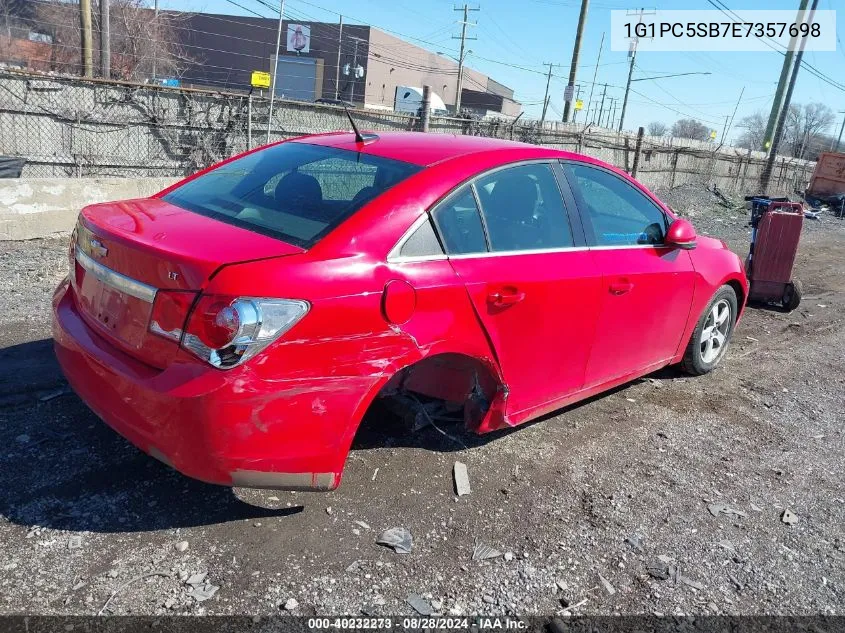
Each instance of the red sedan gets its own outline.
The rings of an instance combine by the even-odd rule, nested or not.
[[[481,433],[516,425],[674,363],[697,375],[713,370],[724,355],[748,293],[741,260],[720,240],[700,236],[637,181],[596,159],[552,149],[477,137],[402,133],[366,135],[335,133],[300,138],[254,150],[205,170],[150,198],[92,205],[82,210],[70,247],[70,275],[55,292],[53,332],[57,357],[71,386],[104,421],[143,450],[191,477],[224,485],[329,490],[339,485],[346,456],[362,417],[378,398],[411,406],[440,402],[460,413],[469,429]]]

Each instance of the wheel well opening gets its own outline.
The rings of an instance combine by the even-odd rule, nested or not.
[[[444,353],[428,357],[397,372],[380,390],[364,417],[362,425],[369,428],[391,426],[400,433],[413,433],[432,424],[462,423],[467,430],[474,431],[480,425],[500,387],[500,383],[492,368],[477,358],[457,353]]]
[[[727,283],[736,293],[738,307],[738,311],[737,318],[742,314],[744,308],[745,296],[742,285],[738,281],[734,280],[727,281]]]

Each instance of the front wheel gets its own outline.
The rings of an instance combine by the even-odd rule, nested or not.
[[[738,312],[738,304],[735,291],[729,286],[725,285],[720,288],[713,297],[702,315],[692,335],[681,364],[682,368],[688,373],[694,375],[701,375],[712,371],[717,365],[725,354],[732,335]]]
[[[799,306],[802,296],[803,289],[800,280],[794,279],[786,286],[782,300],[782,305],[786,310],[791,312]]]

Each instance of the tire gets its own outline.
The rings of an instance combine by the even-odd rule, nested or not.
[[[703,375],[713,370],[723,358],[731,339],[736,320],[738,309],[737,295],[731,286],[724,285],[714,295],[703,312],[693,332],[681,363],[681,368],[687,373],[693,375]],[[711,324],[720,315],[726,307],[729,311],[723,321],[719,321],[715,331]]]
[[[782,305],[786,310],[791,312],[796,309],[799,305],[802,297],[803,289],[801,282],[797,279],[793,279],[786,287],[782,300]]]

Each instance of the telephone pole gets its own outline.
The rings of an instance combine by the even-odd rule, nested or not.
[[[453,39],[461,39],[458,67],[455,110],[456,115],[460,113],[463,76],[463,70],[465,54],[465,44],[467,40],[473,40],[478,38],[471,37],[467,38],[467,27],[477,25],[469,22],[469,11],[480,11],[480,8],[472,8],[466,3],[461,7],[457,7],[452,10],[463,12],[463,20],[460,22],[462,26],[460,38],[453,36]]]
[[[559,64],[547,63],[542,64],[547,65],[549,68],[547,76],[547,81],[545,90],[544,101],[543,99],[544,104],[542,112],[541,121],[541,125],[545,120],[548,106],[549,102],[549,96],[550,82],[552,74],[552,69]]]
[[[157,72],[157,47],[159,35],[159,0],[155,0],[154,5],[154,27],[152,45],[153,45],[152,68],[152,79],[155,83]]]
[[[845,130],[845,116],[843,116],[843,120],[842,125],[840,129],[838,137],[835,143],[835,150],[832,142],[831,146],[831,151],[839,152],[840,145],[843,133]],[[840,111],[839,114],[845,115],[845,111]]]
[[[591,108],[593,93],[596,83],[597,74],[600,63],[605,35],[604,31],[602,35],[593,78],[590,87],[590,91],[586,109],[585,113],[585,117],[590,115],[592,112]]]
[[[603,111],[604,104],[606,93],[606,89],[609,84],[603,84],[603,89],[601,99],[600,106],[597,119],[594,121],[601,127],[601,122]]]
[[[109,14],[110,4],[110,0],[100,0],[100,41],[101,63],[101,76],[105,79],[110,79],[110,18]]]
[[[778,84],[763,139],[763,145],[760,149],[765,152],[768,150],[772,143],[772,136],[776,125],[783,100],[784,91],[792,65],[796,38],[794,35],[790,40],[789,48],[785,53]],[[801,0],[797,16],[796,23],[800,23],[803,18],[803,13],[806,9],[809,0]]]
[[[609,117],[608,122],[606,127],[612,130],[616,117],[616,105],[619,99],[618,98],[608,97],[612,104],[608,107]]]
[[[762,193],[766,195],[769,185],[772,171],[782,137],[786,119],[798,73],[800,69],[806,42],[806,39],[802,39],[798,51],[795,56],[794,67],[791,74],[782,109],[776,125],[769,153],[761,175],[760,181]],[[806,22],[811,23],[818,4],[818,0],[813,0]],[[800,22],[804,22],[802,14]]]
[[[638,37],[632,38],[629,52],[630,60],[629,71],[619,120],[618,131],[621,132],[623,128],[624,119],[626,111],[633,71],[635,66],[635,62]],[[642,16],[648,14],[650,15],[655,13],[655,11],[647,12],[642,8],[634,13],[628,12],[628,15],[639,15],[638,23],[642,22]]]
[[[562,121],[569,122],[570,107],[573,95],[581,44],[582,35],[587,16],[589,0],[582,0],[572,57],[569,78],[565,93],[565,100]]]
[[[343,29],[343,16],[339,14],[339,28],[338,47],[336,67],[335,94],[335,98],[337,101],[339,94],[340,67],[341,63],[342,39]]]
[[[357,37],[349,37],[353,40],[354,44],[353,60],[350,72],[351,80],[351,85],[350,102],[354,107],[355,85],[355,80],[359,78],[357,75],[358,61],[358,48],[360,43],[366,41],[365,39]]]
[[[274,103],[277,86],[276,87],[278,64],[278,60],[280,52],[281,35],[283,27],[283,20],[285,0],[280,0],[279,20],[278,25],[272,78],[271,79],[271,88],[269,110],[267,130],[266,143],[269,144],[273,117]]]
[[[80,0],[79,4],[80,10],[81,37],[82,43],[82,64],[84,77],[93,77],[92,29],[91,0]]]

